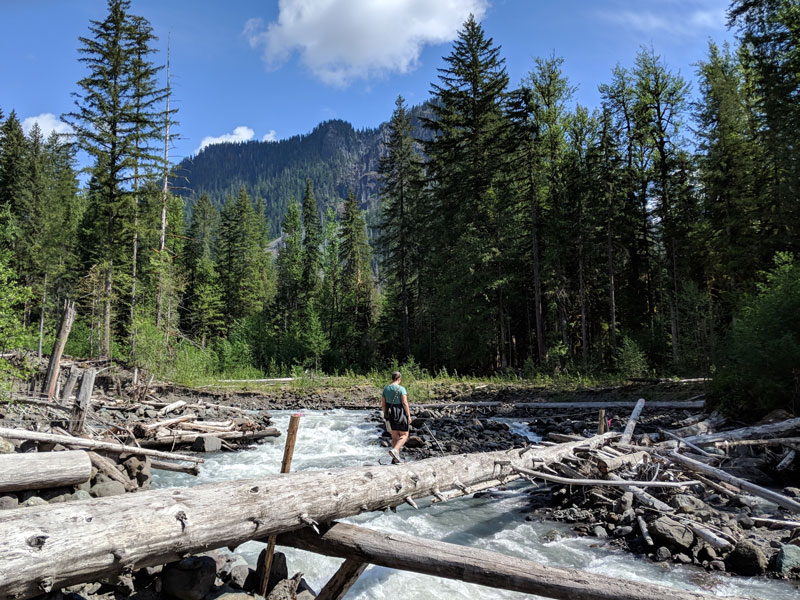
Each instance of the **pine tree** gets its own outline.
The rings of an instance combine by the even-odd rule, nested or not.
[[[90,21],[90,37],[80,37],[80,61],[87,65],[88,74],[78,82],[79,91],[74,94],[76,110],[62,116],[74,129],[78,145],[93,161],[94,199],[99,205],[91,215],[101,222],[93,224],[95,231],[103,236],[93,246],[97,253],[92,260],[104,266],[104,293],[102,354],[110,357],[111,341],[112,301],[115,297],[114,280],[115,265],[121,266],[130,260],[129,249],[135,229],[135,214],[131,197],[132,183],[139,174],[137,168],[147,147],[146,141],[154,135],[154,114],[145,108],[157,93],[150,83],[154,72],[143,65],[139,60],[149,52],[149,44],[153,38],[144,19],[129,14],[130,0],[108,0],[108,14],[104,21]]]
[[[317,205],[310,179],[307,179],[302,206],[302,214],[304,234],[303,239],[303,267],[302,292],[304,304],[309,304],[315,301],[319,292],[321,259],[320,249],[322,241],[321,227]]]
[[[303,246],[303,236],[300,206],[292,199],[282,225],[282,234],[283,244],[278,253],[277,262],[277,274],[278,282],[277,301],[281,330],[285,332],[299,319],[301,306],[300,299],[302,294],[304,257]]]
[[[335,339],[345,359],[352,363],[363,365],[367,364],[366,347],[366,337],[373,320],[373,300],[374,284],[370,266],[371,252],[367,237],[364,217],[358,206],[351,189],[346,200],[341,222],[341,239],[340,252],[341,274],[341,310]]]
[[[260,269],[263,263],[263,254],[264,250],[259,237],[259,221],[245,189],[242,187],[236,199],[230,197],[222,211],[217,253],[219,273],[226,306],[226,315],[231,319],[242,319],[255,314],[263,308],[263,302]]]
[[[338,321],[340,313],[341,267],[340,260],[340,229],[335,212],[330,206],[326,212],[323,230],[322,254],[321,259],[323,277],[319,304],[321,321],[328,338],[332,338],[334,326]]]
[[[13,109],[0,128],[0,217],[4,220],[0,224],[6,228],[7,237],[6,244],[12,244],[20,236],[15,232],[12,215],[21,213],[20,205],[26,188],[27,172],[26,166],[27,158],[27,145],[21,124]]]
[[[395,102],[395,107],[389,127],[389,138],[386,145],[386,153],[380,158],[379,171],[382,179],[380,236],[379,243],[381,250],[381,268],[389,288],[395,295],[399,295],[400,337],[403,358],[410,356],[410,316],[411,290],[416,278],[417,257],[418,251],[417,242],[412,233],[415,228],[415,214],[421,209],[420,202],[422,191],[422,166],[411,135],[411,122],[403,99],[400,95]],[[396,318],[389,322],[397,322]]]
[[[502,179],[507,170],[505,147],[507,131],[504,109],[508,80],[500,50],[486,34],[471,15],[459,32],[451,53],[445,59],[446,67],[439,69],[439,82],[432,85],[434,115],[425,125],[435,138],[424,147],[429,157],[428,174],[433,188],[422,212],[426,223],[421,242],[426,248],[424,284],[431,299],[431,323],[437,323],[437,358],[477,367],[486,367],[486,358],[490,353],[498,356],[501,365],[507,363],[506,345],[502,335],[507,319],[504,308],[507,288],[502,265],[509,229],[503,211],[508,205]]]

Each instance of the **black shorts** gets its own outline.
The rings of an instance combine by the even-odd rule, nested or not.
[[[402,404],[387,404],[384,417],[389,422],[392,431],[409,432],[409,422]]]

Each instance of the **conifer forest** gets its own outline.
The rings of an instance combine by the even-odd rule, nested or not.
[[[313,133],[284,141],[215,145],[179,163],[169,153],[182,125],[173,100],[170,65],[155,62],[156,36],[150,23],[129,0],[109,0],[105,19],[90,22],[78,43],[84,75],[75,85],[73,109],[60,117],[75,133],[45,137],[35,125],[26,136],[13,106],[0,106],[0,351],[50,352],[65,300],[76,301],[78,315],[65,352],[73,356],[106,358],[185,382],[225,376],[282,376],[298,370],[328,374],[361,373],[394,365],[437,372],[528,378],[562,376],[710,376],[716,403],[746,409],[797,406],[800,388],[800,6],[793,0],[732,0],[727,13],[736,44],[710,45],[691,73],[678,74],[652,47],[643,47],[604,76],[599,106],[579,106],[557,53],[533,59],[523,81],[509,80],[500,39],[492,39],[475,17],[467,20],[441,60],[426,103],[412,107],[401,97],[375,130],[355,130],[343,121],[319,125],[340,132],[340,145],[326,149]],[[3,381],[20,376],[19,364],[0,362]],[[358,162],[364,170],[356,176],[339,177]]]

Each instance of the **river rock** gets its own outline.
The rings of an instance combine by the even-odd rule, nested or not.
[[[0,454],[9,453],[13,453],[17,447],[13,443],[9,441],[4,438],[0,438]]]
[[[649,524],[648,529],[650,534],[656,542],[673,549],[689,550],[694,542],[694,534],[686,527],[666,516],[662,516]]]
[[[791,498],[800,498],[800,488],[796,487],[785,487],[782,491],[784,495],[785,495]]]
[[[623,526],[621,527],[617,527],[614,531],[614,537],[624,537],[630,535],[633,531],[633,527],[629,526]]]
[[[685,494],[676,494],[670,501],[670,505],[680,513],[692,514],[705,509],[706,507],[705,503],[701,500],[691,495]]]
[[[405,445],[408,448],[422,448],[426,446],[424,440],[417,436],[411,435],[408,439]]]
[[[627,491],[618,499],[615,505],[615,512],[622,514],[633,507],[634,498],[632,493],[629,491]]]
[[[32,496],[23,502],[21,506],[25,507],[40,506],[49,504],[45,500],[37,496]]]
[[[200,437],[196,438],[191,447],[193,451],[200,452],[213,452],[220,451],[222,447],[222,442],[220,439],[213,436],[208,436],[204,437]]]
[[[607,530],[603,527],[599,525],[596,525],[592,530],[593,535],[598,538],[608,538],[609,536]]]
[[[18,498],[13,495],[9,495],[5,496],[0,496],[0,510],[10,509],[17,508],[19,504]]]
[[[241,555],[231,555],[220,570],[220,577],[228,580],[231,586],[238,589],[244,589],[246,584],[250,569],[246,560]]]
[[[750,541],[745,540],[738,543],[732,552],[728,556],[725,561],[726,566],[728,570],[741,575],[751,576],[761,574],[765,572],[768,566],[768,560],[763,551]]]
[[[77,489],[71,496],[70,501],[83,500],[87,500],[92,498],[91,494],[87,491],[82,489]]]
[[[800,575],[800,547],[790,544],[782,546],[778,552],[776,558],[776,570],[784,575]]]
[[[297,600],[314,600],[318,594],[313,589],[304,578],[301,578],[297,589]]]
[[[105,481],[107,482],[98,483],[93,486],[90,491],[90,494],[96,497],[106,497],[125,494],[125,485],[117,481]]]
[[[163,591],[181,600],[202,600],[209,592],[213,586],[216,576],[216,563],[213,558],[206,556],[192,556],[175,563],[171,563],[165,567],[162,573]]]
[[[302,573],[297,573],[290,579],[285,579],[279,582],[271,592],[267,595],[266,600],[296,600],[296,596],[297,590]]]
[[[670,560],[672,557],[671,551],[665,546],[660,546],[656,551],[656,561],[663,561]]]

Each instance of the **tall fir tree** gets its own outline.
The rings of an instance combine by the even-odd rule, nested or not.
[[[379,240],[381,269],[394,305],[386,316],[387,323],[400,325],[387,338],[395,343],[399,339],[403,359],[411,354],[411,318],[413,302],[412,297],[418,265],[418,241],[412,233],[416,227],[415,216],[421,208],[420,203],[423,190],[422,163],[411,134],[411,122],[403,97],[398,96],[389,126],[389,135],[385,152],[379,163],[379,173],[382,178],[380,235]]]
[[[311,180],[307,178],[302,206],[303,234],[303,268],[302,291],[305,306],[312,305],[316,302],[320,285],[321,249],[322,237],[321,226],[316,199],[315,199]]]

